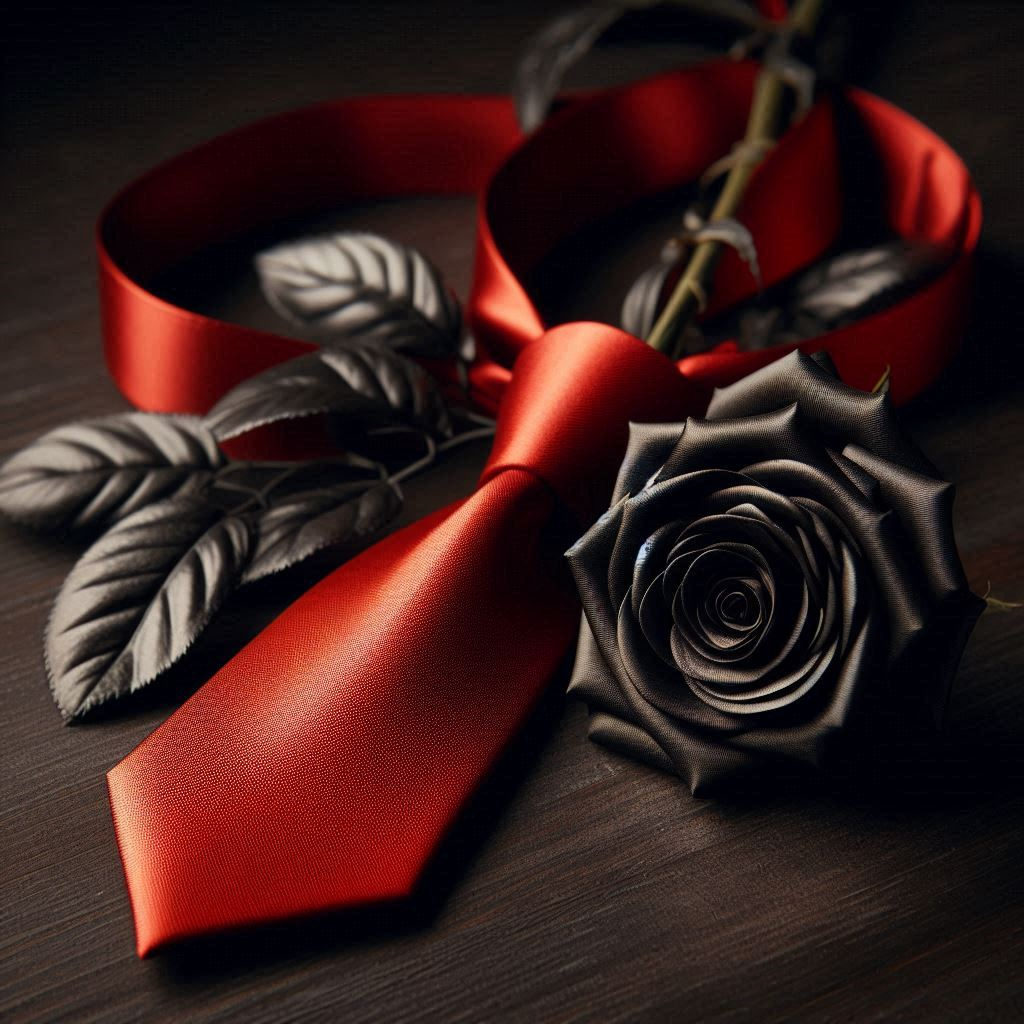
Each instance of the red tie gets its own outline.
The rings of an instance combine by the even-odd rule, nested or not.
[[[169,942],[211,931],[409,895],[446,829],[537,701],[568,649],[578,625],[578,607],[560,566],[565,537],[556,530],[560,516],[587,525],[604,505],[625,446],[628,421],[678,419],[703,410],[704,398],[667,359],[617,329],[595,324],[573,324],[552,330],[524,351],[503,404],[494,449],[474,495],[397,533],[337,570],[290,607],[108,775],[110,795],[142,956]]]

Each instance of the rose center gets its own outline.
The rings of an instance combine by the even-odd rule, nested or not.
[[[761,623],[763,611],[758,591],[761,589],[757,581],[738,578],[728,578],[717,582],[711,589],[710,604],[713,618],[723,625],[732,629],[745,632]]]
[[[753,612],[753,606],[747,594],[740,590],[721,591],[716,600],[716,608],[719,616],[723,622],[734,625],[749,625]]]

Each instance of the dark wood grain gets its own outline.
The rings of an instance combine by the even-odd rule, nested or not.
[[[668,779],[588,744],[582,709],[553,700],[435,865],[434,896],[413,909],[334,919],[212,943],[183,954],[139,963],[106,801],[103,773],[146,735],[226,651],[208,649],[167,695],[86,726],[64,728],[47,692],[40,637],[53,595],[76,555],[73,547],[26,536],[0,524],[3,567],[0,620],[3,804],[0,813],[0,1017],[11,1020],[342,1021],[636,1020],[1005,1021],[1024,1019],[1024,686],[1024,614],[985,614],[965,657],[942,750],[913,770],[851,791],[776,794],[745,802],[699,801]],[[163,157],[256,116],[331,95],[410,90],[505,90],[519,41],[549,13],[547,4],[299,4],[90,6],[29,12],[6,33],[0,298],[0,455],[67,419],[124,408],[101,363],[90,232],[95,216],[115,187]],[[921,3],[861,6],[872,23],[857,66],[861,82],[919,115],[965,155],[987,204],[979,300],[964,355],[937,388],[906,413],[923,444],[959,486],[957,522],[963,559],[974,589],[1024,598],[1024,388],[1019,309],[1024,230],[1019,3]],[[382,204],[345,212],[346,222],[390,232],[429,250],[464,295],[472,256],[472,204],[452,201]],[[480,451],[454,458],[417,488],[409,515],[470,489]],[[579,81],[633,74],[674,55],[667,47],[619,47],[589,65]],[[219,303],[238,317],[259,318],[250,282],[226,272],[195,302]],[[283,599],[264,591],[231,612],[228,625],[237,643]]]

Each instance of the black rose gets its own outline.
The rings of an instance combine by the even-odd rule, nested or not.
[[[714,395],[706,419],[671,425],[634,425],[611,508],[567,554],[586,611],[570,689],[591,705],[591,738],[683,776],[695,793],[706,793],[725,780],[794,760],[820,766],[862,700],[888,714],[925,706],[940,715],[964,644],[984,603],[968,591],[952,530],[953,486],[942,479],[899,427],[887,395],[862,393],[842,384],[827,357],[792,354]]]

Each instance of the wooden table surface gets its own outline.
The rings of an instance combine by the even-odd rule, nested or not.
[[[77,549],[1,526],[0,671],[3,805],[0,814],[0,1017],[6,1020],[355,1021],[628,1020],[1010,1021],[1024,1019],[1024,799],[1024,612],[984,615],[964,659],[940,752],[913,771],[854,791],[766,795],[751,801],[696,800],[670,779],[601,751],[586,740],[584,710],[555,696],[440,859],[428,895],[405,912],[326,920],[138,962],[103,777],[225,653],[213,649],[192,664],[178,690],[90,724],[64,728],[48,694],[40,641],[49,607]],[[8,28],[5,59],[0,347],[0,455],[65,421],[125,408],[101,364],[91,231],[98,210],[119,184],[184,147],[260,115],[330,96],[381,91],[505,91],[520,41],[549,15],[549,4],[414,4],[389,1],[370,4],[236,4],[192,11],[185,5],[35,9]],[[1009,599],[1024,599],[1023,349],[1018,325],[1024,229],[1020,51],[1024,30],[1020,3],[921,3],[861,5],[872,26],[857,72],[860,82],[918,115],[962,153],[982,189],[986,215],[976,310],[963,355],[939,386],[905,413],[922,444],[960,488],[955,522],[971,585]],[[381,204],[345,212],[341,222],[378,228],[426,248],[465,295],[473,246],[470,200]],[[469,489],[483,452],[452,459],[416,489],[409,515]],[[676,53],[658,45],[641,55],[623,46],[605,52],[576,81],[633,74]],[[232,609],[224,626],[236,645],[285,598],[273,591]],[[222,294],[195,297],[258,320],[251,281],[212,274]]]

